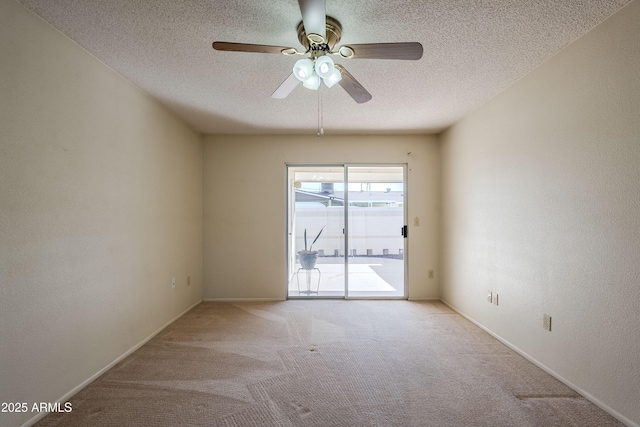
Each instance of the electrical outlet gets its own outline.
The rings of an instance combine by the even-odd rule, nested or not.
[[[420,221],[419,217],[414,217],[414,226],[420,226]]]
[[[189,286],[190,286],[190,276],[187,276],[187,281],[186,285]]]
[[[176,283],[176,279],[174,278],[172,278],[171,288],[174,289],[175,289]]]
[[[490,291],[488,291],[487,296],[487,302],[492,303],[492,294],[494,294]]]
[[[492,292],[492,303],[496,305],[498,305],[498,293]]]
[[[551,316],[547,315],[548,314],[543,314],[543,328],[548,331],[551,331],[551,324],[552,320]]]
[[[433,279],[434,277],[434,270],[430,269],[432,270],[428,270],[428,277],[429,279]]]

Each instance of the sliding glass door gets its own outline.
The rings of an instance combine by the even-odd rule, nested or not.
[[[406,296],[405,275],[405,257],[406,241],[402,235],[405,222],[405,166],[321,165],[288,165],[287,170],[287,234],[288,275],[287,294],[289,298],[402,298]]]
[[[352,297],[405,297],[405,240],[404,236],[405,210],[404,166],[347,166],[348,192],[346,196],[348,227],[348,279],[347,296]]]
[[[344,186],[344,166],[288,166],[288,278],[288,297],[345,297],[345,267],[344,202],[341,191]]]

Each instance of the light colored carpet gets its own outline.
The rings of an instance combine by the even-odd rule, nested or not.
[[[64,414],[49,414],[37,426],[436,426],[623,426],[612,417],[439,302],[315,300],[291,300],[278,303],[203,303],[172,324],[152,340],[72,398],[73,412]]]

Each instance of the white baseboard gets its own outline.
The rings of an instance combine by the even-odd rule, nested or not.
[[[282,302],[288,300],[285,298],[204,298],[202,302]],[[395,297],[391,298],[387,297],[383,297],[373,298],[369,297],[359,298],[354,298],[352,297],[348,299],[351,300],[357,299],[364,300],[372,300],[376,299],[381,300],[404,300],[406,299],[403,297]],[[411,301],[438,301],[441,299],[438,297],[432,297],[414,298],[408,297],[406,300]],[[321,300],[324,298],[310,298],[314,300],[316,299]],[[337,298],[331,298],[334,299],[343,299],[343,297],[339,297]],[[305,297],[300,299],[306,299]]]
[[[103,368],[64,395],[59,399],[56,402],[61,404],[64,408],[64,403],[77,393],[99,377],[125,358],[137,350],[149,341],[168,326],[174,322],[203,301],[201,299],[173,318],[137,344]],[[29,427],[34,425],[48,414],[47,412],[41,412],[21,425],[21,427]]]
[[[613,409],[589,393],[577,386],[554,371],[514,345],[493,332],[478,322],[461,311],[453,305],[441,297],[441,301],[462,316],[479,327],[502,343],[516,352],[520,355],[557,379],[590,401],[603,410],[611,415],[624,424],[629,427],[640,427],[640,426],[634,422]]]
[[[204,298],[203,301],[206,302],[282,302],[287,300],[284,298]]]

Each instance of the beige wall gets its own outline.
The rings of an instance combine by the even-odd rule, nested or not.
[[[53,402],[72,390],[203,297],[215,299],[285,298],[285,163],[408,163],[408,217],[422,220],[419,228],[409,223],[409,298],[430,298],[442,295],[453,306],[587,394],[628,423],[640,423],[638,360],[640,352],[639,220],[640,154],[640,76],[639,2],[635,2],[445,133],[440,147],[433,136],[208,136],[204,141],[155,102],[12,0],[0,0],[0,348],[0,401]],[[0,425],[16,425],[34,416],[0,414]],[[542,330],[542,313],[553,315],[553,333]],[[488,289],[500,293],[499,307],[484,301]],[[435,279],[426,278],[430,268],[437,270]],[[170,288],[171,277],[178,279],[175,291]]]
[[[204,155],[204,298],[209,299],[284,299],[286,283],[286,163],[408,163],[408,218],[420,217],[420,226],[415,228],[410,221],[408,258],[409,266],[409,298],[439,298],[438,274],[439,260],[439,241],[439,152],[435,137],[423,136],[326,136],[319,138],[314,135],[289,136],[206,136]],[[426,278],[429,267],[437,271],[434,279]]]
[[[635,1],[442,135],[443,249],[443,298],[455,307],[628,421],[640,424],[640,205],[640,2]],[[485,298],[488,290],[499,292],[499,306],[490,305]],[[552,333],[542,328],[543,312],[552,316]]]
[[[0,402],[55,402],[199,300],[202,295],[202,139],[154,101],[13,0],[1,0],[0,5]],[[17,425],[38,414],[0,414],[0,425]],[[171,277],[177,278],[177,288],[171,290]],[[186,276],[191,275],[191,285],[186,287]]]

